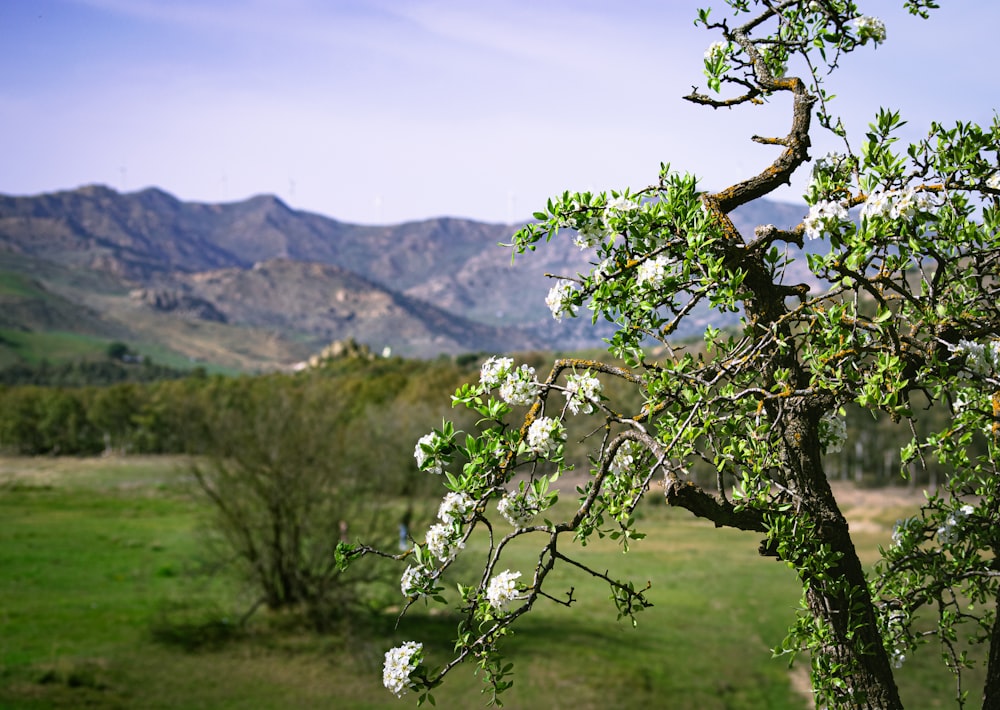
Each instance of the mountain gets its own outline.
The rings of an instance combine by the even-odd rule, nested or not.
[[[385,346],[400,354],[430,358],[441,353],[589,348],[601,342],[587,320],[555,323],[543,301],[550,285],[544,273],[572,274],[590,269],[585,256],[566,238],[511,264],[510,251],[497,245],[509,241],[517,226],[444,218],[386,226],[358,226],[289,207],[274,196],[257,196],[241,202],[214,204],[184,202],[156,188],[123,194],[103,186],[93,185],[70,191],[23,197],[0,195],[0,272],[9,274],[8,283],[30,278],[31,289],[5,288],[0,276],[0,298],[7,298],[1,328],[81,330],[97,337],[126,338],[189,359],[220,363],[240,370],[290,365],[334,340],[353,338],[379,351]],[[801,207],[762,202],[737,215],[738,226],[749,233],[760,222],[789,226],[802,219]],[[48,322],[19,316],[59,302],[62,316]]]

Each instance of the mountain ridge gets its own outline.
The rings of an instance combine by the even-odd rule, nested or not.
[[[586,256],[568,240],[554,240],[530,257],[511,262],[509,250],[499,248],[519,226],[448,217],[376,226],[350,224],[312,212],[293,209],[274,195],[258,195],[233,203],[185,202],[156,187],[123,194],[100,184],[76,189],[31,196],[0,196],[0,267],[50,273],[37,281],[54,294],[99,313],[120,330],[142,320],[135,336],[156,340],[156,319],[182,319],[190,324],[212,322],[214,329],[288,344],[272,362],[264,355],[260,367],[290,366],[286,360],[320,348],[332,340],[352,338],[379,351],[386,346],[399,354],[422,357],[473,351],[505,352],[536,349],[576,349],[599,346],[601,333],[586,322],[554,322],[543,301],[550,285],[544,273],[574,274],[591,268]],[[757,222],[791,226],[801,219],[803,208],[769,202],[737,218],[739,228],[752,231]],[[100,287],[86,287],[83,272],[105,280]]]

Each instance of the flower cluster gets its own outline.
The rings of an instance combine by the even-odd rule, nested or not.
[[[966,504],[950,514],[946,519],[944,524],[937,529],[937,536],[942,544],[951,544],[957,541],[959,537],[959,531],[962,525],[966,520],[975,510],[972,506]]]
[[[383,671],[383,682],[386,688],[393,692],[397,697],[401,697],[411,684],[410,677],[422,660],[422,643],[409,641],[386,652]]]
[[[811,206],[807,217],[803,221],[806,236],[811,239],[821,238],[824,234],[838,231],[841,224],[849,219],[847,206],[838,201],[820,200]]]
[[[654,290],[662,286],[667,276],[667,270],[670,265],[671,261],[667,256],[662,254],[652,259],[648,259],[642,262],[638,267],[636,273],[636,279],[638,287]]]
[[[414,455],[419,469],[434,474],[442,474],[447,461],[445,451],[449,443],[435,431],[425,435],[419,439],[414,451]]]
[[[551,288],[546,298],[546,304],[549,308],[553,316],[557,321],[561,321],[564,315],[572,317],[576,317],[577,306],[572,302],[576,292],[572,281],[561,279]]]
[[[599,379],[589,371],[582,374],[573,373],[567,376],[564,394],[567,400],[567,406],[573,414],[577,414],[581,411],[586,414],[592,413],[595,408],[594,403],[600,400],[602,385]]]
[[[624,195],[621,195],[610,200],[607,204],[606,210],[621,213],[630,212],[638,208],[638,204]]]
[[[730,44],[726,41],[716,41],[707,48],[704,54],[704,59],[710,62],[714,61],[718,58],[726,56],[730,51]]]
[[[426,545],[428,550],[440,561],[444,563],[452,560],[465,545],[465,541],[461,539],[461,530],[450,524],[434,524],[429,529],[426,535]]]
[[[819,435],[822,448],[825,453],[836,453],[840,452],[847,438],[847,431],[846,418],[835,411],[829,411],[821,419],[819,425]]]
[[[871,16],[859,16],[852,21],[861,43],[864,44],[871,38],[877,44],[885,41],[887,35],[885,24],[879,18]]]
[[[642,447],[638,442],[631,440],[627,440],[620,445],[611,464],[610,470],[613,475],[620,476],[631,476],[634,472],[637,461],[642,452]]]
[[[406,597],[410,597],[422,594],[431,581],[431,572],[423,565],[419,564],[415,566],[408,566],[401,577],[401,592]]]
[[[540,385],[535,379],[535,369],[523,363],[519,368],[510,370],[500,387],[499,393],[502,400],[513,405],[531,405],[540,390]]]
[[[486,389],[492,389],[500,385],[513,368],[514,363],[511,358],[494,356],[489,358],[481,367],[480,376],[480,383]]]
[[[501,515],[516,529],[522,529],[528,527],[540,510],[540,504],[534,492],[529,489],[523,492],[513,491],[508,493],[499,500],[497,508]]]
[[[574,242],[581,250],[598,246],[608,235],[608,231],[602,222],[594,220],[580,225],[574,238]]]
[[[986,181],[986,186],[991,189],[996,190],[1000,190],[1000,171],[995,172],[988,177]]]
[[[546,417],[540,417],[531,423],[527,435],[527,443],[531,450],[542,456],[548,456],[555,452],[565,440],[566,432],[561,422],[557,419]]]
[[[495,610],[499,611],[504,609],[508,603],[517,598],[517,591],[516,580],[521,577],[521,572],[512,572],[508,569],[491,578],[486,590],[486,597],[491,607]]]
[[[446,523],[464,522],[467,513],[475,508],[475,504],[470,496],[462,492],[449,492],[442,501],[439,507],[438,514],[438,518]]]
[[[962,339],[956,346],[951,346],[952,357],[964,357],[964,367],[974,375],[985,377],[994,372],[1000,372],[1000,340],[991,341],[985,344]]]
[[[893,529],[892,538],[892,547],[901,547],[913,530],[919,528],[919,521],[915,518],[907,518],[905,519],[897,519]]]
[[[876,218],[904,219],[908,220],[913,218],[920,212],[931,212],[939,206],[940,200],[935,193],[910,187],[904,190],[876,191],[869,195],[861,210],[861,216],[863,220],[870,220]]]
[[[892,641],[893,645],[891,655],[891,661],[895,669],[901,668],[906,659],[906,630],[908,626],[907,614],[901,611],[893,611],[889,617],[886,629],[886,637]]]

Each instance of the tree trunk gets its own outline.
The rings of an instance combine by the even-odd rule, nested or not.
[[[883,644],[865,574],[850,535],[847,521],[840,510],[822,466],[817,413],[801,409],[791,413],[784,434],[786,464],[792,472],[788,483],[801,498],[803,510],[815,524],[815,536],[798,555],[805,563],[796,565],[806,589],[806,600],[810,611],[830,632],[827,642],[814,654],[813,663],[823,669],[822,679],[841,678],[847,687],[829,689],[830,697],[822,698],[830,707],[886,710],[902,708],[890,661]],[[837,554],[838,559],[826,568],[811,567],[808,560],[822,558],[821,545]]]
[[[990,637],[990,646],[987,667],[987,671],[983,694],[983,710],[1000,710],[1000,592],[998,592],[996,603],[997,612]]]
[[[831,527],[828,534],[822,535],[823,541],[842,554],[840,561],[828,571],[833,584],[815,579],[803,579],[810,585],[805,595],[811,614],[824,622],[831,632],[830,641],[822,651],[826,657],[819,660],[830,667],[834,665],[847,669],[841,674],[848,687],[842,692],[837,692],[829,700],[832,707],[863,708],[902,708],[889,658],[884,648],[875,617],[874,609],[861,564],[848,534],[846,520],[839,524]]]

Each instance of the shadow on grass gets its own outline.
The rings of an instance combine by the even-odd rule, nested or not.
[[[165,603],[150,624],[150,634],[153,641],[157,643],[178,648],[187,652],[220,649],[229,643],[246,638],[246,629],[214,606],[197,606],[180,602]]]

